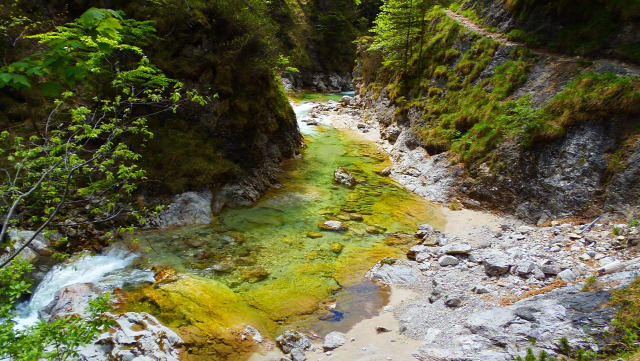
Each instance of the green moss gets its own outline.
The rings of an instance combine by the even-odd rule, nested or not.
[[[523,147],[559,138],[564,135],[567,128],[580,123],[614,118],[631,119],[640,113],[640,83],[638,79],[607,74],[601,75],[589,73],[579,76],[545,106],[539,109],[533,109],[528,98],[511,99],[512,94],[526,82],[530,68],[537,60],[528,49],[519,46],[509,53],[510,60],[501,64],[486,78],[478,80],[481,73],[485,70],[499,48],[500,44],[490,38],[480,38],[459,27],[437,10],[433,10],[428,16],[431,22],[425,47],[426,59],[420,63],[414,62],[408,76],[391,66],[381,69],[376,76],[372,89],[379,88],[385,83],[388,96],[399,106],[399,112],[405,112],[410,106],[421,113],[420,127],[415,130],[421,137],[429,152],[434,153],[450,150],[456,151],[465,163],[488,162],[493,165],[494,152],[505,139],[517,140]],[[453,68],[450,63],[451,59],[459,56],[459,51],[452,46],[456,43],[461,44],[474,42]],[[522,31],[515,31],[512,35],[522,36],[525,41],[530,42],[529,35]],[[413,49],[414,55],[420,51]]]
[[[544,46],[557,51],[567,52],[573,54],[595,54],[608,46],[607,41],[614,34],[621,31],[627,23],[633,22],[640,13],[640,2],[633,0],[608,0],[584,2],[577,6],[572,0],[503,0],[512,11],[521,19],[525,20],[535,12],[538,17],[540,13],[561,25],[562,30],[556,33],[549,33],[539,34],[522,30],[515,30],[509,33],[509,39],[515,41],[521,41],[530,46],[540,47]],[[632,51],[621,56],[638,61],[640,57]],[[637,47],[637,43],[621,44],[622,48],[631,49]]]

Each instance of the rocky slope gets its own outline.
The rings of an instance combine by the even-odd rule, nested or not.
[[[394,360],[455,361],[513,360],[518,356],[524,356],[529,348],[559,357],[568,354],[561,340],[566,338],[570,348],[601,352],[615,346],[616,328],[610,324],[617,312],[610,302],[618,297],[619,289],[628,286],[640,275],[640,261],[638,257],[639,227],[625,224],[597,223],[589,226],[555,222],[548,227],[519,226],[506,222],[498,230],[480,226],[468,234],[452,235],[434,231],[430,225],[420,225],[415,235],[417,243],[407,254],[408,260],[386,260],[373,267],[367,276],[380,282],[402,288],[410,288],[415,292],[413,296],[384,309],[383,314],[393,314],[400,324],[396,324],[382,316],[368,326],[377,328],[377,334],[367,336],[351,333],[346,336],[334,333],[327,335],[322,350],[299,346],[298,352],[312,357],[322,352],[336,360],[369,360],[374,349],[386,352],[385,342],[414,345],[409,359],[400,353],[392,355]],[[304,359],[288,349],[282,348],[292,361]],[[348,343],[366,345],[360,350],[354,350]],[[418,345],[407,340],[419,340]]]
[[[462,202],[468,206],[500,210],[541,225],[555,218],[578,216],[593,217],[604,212],[614,218],[632,219],[640,217],[640,177],[638,159],[640,148],[637,133],[640,116],[637,106],[619,106],[599,90],[615,90],[617,82],[628,82],[632,90],[619,92],[614,99],[628,99],[629,104],[637,104],[640,68],[615,60],[587,60],[544,50],[527,50],[525,44],[509,40],[499,30],[513,28],[515,20],[504,25],[506,10],[501,1],[493,1],[491,6],[481,6],[484,2],[465,2],[467,10],[477,5],[486,21],[499,27],[484,29],[461,14],[449,10],[432,12],[428,26],[429,66],[412,70],[409,75],[398,73],[382,65],[382,53],[368,48],[367,40],[361,43],[360,56],[354,74],[357,97],[351,106],[362,111],[365,123],[380,129],[381,138],[395,163],[388,172],[417,193],[436,201]],[[603,84],[603,88],[593,87],[595,83]]]

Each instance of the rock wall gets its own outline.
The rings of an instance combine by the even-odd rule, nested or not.
[[[517,215],[521,219],[541,224],[556,218],[578,216],[595,217],[603,213],[613,218],[632,219],[640,217],[639,166],[640,143],[633,130],[640,119],[614,115],[604,115],[597,119],[567,127],[563,137],[524,147],[521,135],[501,142],[486,161],[469,164],[458,164],[458,154],[449,149],[430,146],[422,141],[420,135],[428,131],[430,119],[424,117],[428,110],[429,102],[426,95],[418,100],[415,95],[403,93],[398,105],[387,92],[387,85],[404,89],[396,84],[389,84],[380,52],[361,50],[354,74],[355,103],[363,109],[364,121],[372,123],[371,128],[379,128],[383,146],[394,163],[385,171],[416,193],[438,202],[458,201],[470,207],[499,210]],[[597,60],[586,66],[575,59],[536,51],[536,60],[526,72],[526,79],[517,86],[507,101],[529,96],[532,109],[539,109],[547,104],[581,73],[637,75],[636,67],[609,60]],[[467,87],[474,86],[493,76],[499,67],[512,59],[517,46],[510,43],[501,43],[483,71]],[[441,60],[453,69],[471,48],[471,38],[462,33],[452,47],[461,53],[454,60]],[[441,99],[454,90],[441,83],[443,78],[435,75],[430,81],[430,86],[442,91]],[[418,106],[406,106],[412,102],[419,102]]]
[[[617,9],[610,7],[604,2],[585,4],[579,7],[564,6],[560,4],[556,5],[551,2],[531,2],[522,6],[516,2],[514,7],[510,9],[509,2],[501,0],[476,0],[463,3],[459,11],[474,9],[485,25],[495,27],[503,33],[508,33],[513,30],[520,29],[527,31],[529,35],[534,34],[536,42],[555,48],[553,42],[556,47],[569,46],[569,50],[576,53],[594,56],[608,56],[638,62],[638,54],[623,49],[640,44],[640,24],[629,14],[629,10],[636,11],[636,9]],[[600,16],[600,24],[593,22],[591,16],[597,12]],[[580,37],[569,38],[572,31],[577,33]],[[576,44],[565,44],[568,39],[574,40]],[[580,41],[592,41],[581,45]],[[571,45],[576,45],[575,50]]]
[[[318,73],[304,71],[300,73],[287,73],[282,76],[281,82],[285,90],[291,90],[297,92],[307,91],[310,92],[333,93],[353,90],[351,74],[347,73],[342,74],[336,73]]]

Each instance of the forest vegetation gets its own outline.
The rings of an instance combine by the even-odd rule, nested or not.
[[[115,0],[104,10],[102,1],[65,1],[11,0],[0,5],[0,221],[0,246],[10,250],[0,263],[0,356],[17,360],[74,359],[76,350],[112,324],[100,314],[109,309],[107,297],[92,302],[89,318],[69,317],[17,331],[12,316],[32,285],[28,277],[33,268],[19,255],[39,234],[60,234],[53,246],[61,260],[82,249],[99,249],[124,233],[146,225],[147,218],[157,214],[165,200],[184,191],[216,190],[238,179],[257,177],[262,166],[296,156],[302,143],[296,119],[279,77],[297,73],[350,73],[355,69],[358,96],[374,99],[388,98],[395,107],[395,118],[403,122],[415,113],[411,128],[429,155],[449,152],[471,172],[485,166],[495,174],[514,175],[502,151],[507,145],[526,150],[541,148],[566,136],[572,129],[583,124],[616,122],[615,149],[608,154],[607,181],[625,169],[625,160],[640,140],[640,77],[616,70],[615,64],[636,68],[640,63],[640,3],[636,0],[487,0],[483,1],[415,0],[215,0]],[[539,66],[550,58],[569,59],[573,76],[563,89],[544,101],[518,93]],[[502,34],[516,46],[471,31],[450,16],[453,11],[489,32]],[[637,281],[630,290],[615,295],[624,312],[637,315]],[[622,317],[619,326],[629,340],[626,352],[633,352],[640,327],[631,317]],[[15,228],[35,231],[24,243],[12,249],[8,234]],[[91,238],[66,235],[71,227],[92,227]],[[614,70],[596,72],[591,65],[601,58]],[[501,16],[491,15],[499,7]],[[543,26],[535,25],[543,17]]]

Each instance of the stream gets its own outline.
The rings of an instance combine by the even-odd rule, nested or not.
[[[413,234],[418,224],[429,223],[440,229],[445,223],[436,206],[415,195],[377,172],[389,165],[388,157],[377,150],[375,145],[333,128],[328,119],[318,119],[319,125],[310,127],[305,122],[314,103],[303,101],[293,105],[306,143],[300,159],[285,161],[280,179],[284,186],[270,191],[253,207],[224,210],[210,225],[164,230],[145,231],[137,235],[139,242],[127,244],[127,248],[137,250],[137,258],[128,253],[114,251],[103,256],[86,257],[72,264],[57,266],[39,287],[30,304],[24,306],[23,324],[34,322],[38,309],[48,303],[56,290],[75,280],[98,283],[104,289],[121,288],[123,300],[117,311],[148,312],[179,333],[185,342],[185,360],[244,360],[256,350],[255,343],[240,336],[250,325],[271,339],[286,329],[299,329],[313,336],[322,337],[333,330],[345,332],[359,321],[377,315],[388,300],[389,290],[363,277],[369,268],[386,257],[401,257],[414,242]],[[363,181],[351,189],[334,184],[333,173],[337,167],[345,167]],[[345,232],[322,231],[317,225],[327,220],[339,220],[349,227]],[[152,270],[164,277],[164,281],[152,283]],[[313,102],[325,101],[328,97],[314,96]],[[90,277],[85,272],[100,266]]]

